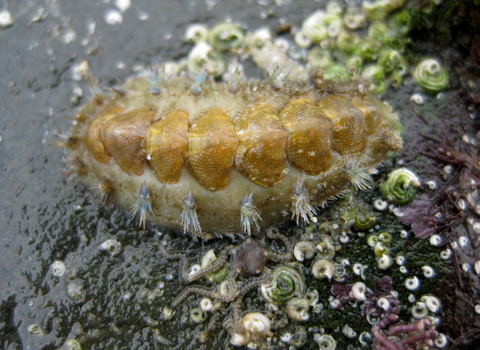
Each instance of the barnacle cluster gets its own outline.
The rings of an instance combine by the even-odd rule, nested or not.
[[[402,82],[409,69],[405,48],[411,20],[407,11],[394,12],[402,6],[402,2],[382,1],[374,2],[364,2],[362,9],[355,3],[349,3],[345,9],[336,2],[329,3],[325,10],[319,10],[308,17],[304,22],[301,28],[295,35],[296,44],[303,48],[309,48],[308,62],[311,65],[324,67],[325,72],[324,78],[338,81],[349,81],[355,74],[360,75],[370,82],[368,86],[369,90],[375,94],[382,94],[388,86],[398,87]]]
[[[160,244],[159,249],[167,260],[182,260],[180,280],[187,284],[195,282],[197,286],[187,286],[174,300],[161,303],[173,315],[185,305],[189,305],[191,322],[207,325],[221,315],[227,315],[222,322],[224,328],[228,330],[230,344],[252,348],[270,348],[277,341],[297,348],[309,341],[316,342],[321,349],[338,349],[338,343],[352,342],[358,346],[372,346],[376,349],[407,345],[438,347],[447,340],[435,330],[441,322],[440,313],[441,303],[429,287],[436,278],[426,270],[442,269],[440,256],[427,267],[412,254],[398,255],[405,239],[399,225],[394,225],[387,231],[384,223],[386,212],[375,213],[370,205],[363,202],[353,188],[338,198],[336,205],[325,208],[323,220],[294,230],[294,234],[281,234],[268,229],[265,236],[249,237],[236,244],[223,244],[223,250],[216,254],[211,249],[194,265],[185,254],[169,252]],[[325,333],[315,329],[339,317],[343,319],[345,312],[359,312],[358,324],[343,324],[341,333],[330,333],[330,325]],[[412,319],[399,316],[408,308]],[[363,251],[363,258],[358,259],[358,249]],[[422,245],[426,250],[429,242],[423,241]],[[281,248],[271,248],[281,242]],[[395,276],[395,289],[392,277],[387,275]],[[377,279],[372,276],[385,276]],[[431,246],[427,249],[439,249]],[[413,296],[421,292],[418,298]]]

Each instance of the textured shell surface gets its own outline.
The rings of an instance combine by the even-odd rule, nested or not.
[[[83,168],[77,171],[80,182],[88,188],[104,188],[107,181],[109,200],[127,210],[135,206],[140,194],[147,195],[152,211],[148,210],[147,218],[165,227],[182,229],[182,215],[187,197],[193,204],[201,229],[194,233],[207,239],[219,234],[242,233],[242,206],[251,195],[250,208],[260,216],[259,227],[268,227],[290,215],[299,194],[313,207],[318,206],[333,196],[349,188],[353,182],[348,170],[352,165],[358,169],[372,169],[385,159],[388,152],[401,150],[402,144],[397,117],[388,105],[375,98],[359,92],[355,84],[325,88],[317,88],[305,82],[290,82],[280,89],[272,89],[268,81],[255,81],[241,84],[235,93],[230,92],[228,84],[205,81],[201,94],[192,94],[192,79],[185,77],[170,78],[159,94],[152,94],[146,77],[135,77],[126,82],[117,93],[99,94],[80,110],[71,137],[78,141],[68,151],[68,159]]]

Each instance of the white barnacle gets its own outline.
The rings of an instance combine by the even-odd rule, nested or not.
[[[421,283],[417,276],[412,276],[414,277],[410,277],[405,280],[405,286],[408,290],[413,291],[420,289]]]
[[[373,203],[374,208],[379,211],[385,211],[388,207],[388,202],[381,199],[375,199]]]
[[[364,348],[368,348],[372,342],[372,338],[373,338],[370,332],[362,332],[358,338],[359,341],[363,349]]]
[[[404,266],[400,266],[399,270],[402,274],[406,274],[408,273],[408,269]]]
[[[320,279],[329,278],[327,279],[331,280],[335,273],[335,268],[334,264],[330,261],[325,259],[321,259],[316,261],[312,267],[312,274],[313,274],[315,278]]]
[[[313,291],[309,291],[306,293],[305,294],[305,298],[309,301],[309,305],[311,306],[315,306],[318,304],[319,298],[319,294],[317,290],[315,288]]]
[[[305,321],[309,319],[309,316],[308,311],[310,306],[309,301],[308,299],[304,298],[293,298],[288,301],[286,305],[285,310],[289,316],[293,319],[297,321]]]
[[[301,48],[305,48],[304,49],[308,48],[312,45],[312,41],[306,36],[304,32],[300,31],[298,31],[295,35],[294,39],[296,44]]]
[[[440,348],[445,348],[448,344],[448,339],[444,334],[440,333],[439,333],[437,338],[434,341],[434,343],[436,347],[442,349]]]
[[[458,240],[458,242],[459,246],[463,248],[464,247],[468,245],[469,241],[469,239],[465,236],[460,236]]]
[[[440,257],[444,260],[448,260],[452,257],[452,253],[451,249],[447,248],[445,249],[440,253]]]
[[[319,349],[324,350],[335,350],[336,348],[336,341],[331,335],[327,334],[321,334],[316,333],[314,336],[314,341],[319,345]]]
[[[193,264],[190,268],[188,274],[189,276],[193,276],[199,273],[202,269],[201,265],[197,264]]]
[[[200,42],[194,46],[190,52],[188,58],[188,68],[190,72],[194,74],[198,74],[204,69],[210,74],[214,76],[219,76],[225,72],[227,66],[223,55],[212,48],[212,46],[204,42]]]
[[[353,269],[354,274],[359,275],[360,275],[362,271],[363,265],[359,263],[355,263],[353,266],[352,271]]]
[[[196,203],[190,191],[184,199],[182,205],[181,224],[185,234],[189,230],[196,234],[201,234],[202,230],[199,222],[196,210]]]
[[[217,258],[215,254],[214,249],[209,249],[202,258],[201,265],[200,269],[205,269],[212,265]]]
[[[324,39],[325,39],[329,36],[328,29],[324,22],[325,17],[326,15],[324,11],[318,11],[310,15],[303,23],[301,32],[309,39],[313,42],[317,43]]]
[[[194,42],[196,44],[200,42],[205,42],[207,38],[208,34],[208,29],[204,24],[194,23],[187,27],[185,35],[185,40]]]
[[[345,24],[349,29],[354,30],[358,29],[365,26],[367,22],[366,19],[365,15],[360,11],[354,8],[348,8],[345,14],[343,19]]]
[[[51,268],[52,274],[57,277],[58,277],[62,276],[65,272],[66,271],[66,267],[64,263],[61,261],[57,261],[59,260],[52,262]]]
[[[231,335],[230,344],[234,346],[243,346],[247,345],[249,340],[249,336],[247,334],[235,333]]]
[[[421,268],[425,277],[427,278],[431,278],[435,277],[436,274],[434,269],[430,266],[426,265]]]
[[[259,233],[260,229],[259,221],[262,221],[262,218],[260,217],[258,209],[255,206],[252,198],[253,194],[251,193],[243,198],[240,203],[241,223],[242,231],[250,236],[251,234],[251,229],[252,223],[256,228]]]
[[[413,294],[409,294],[408,299],[409,302],[413,304],[414,302],[415,304],[416,298],[414,294]]]
[[[469,272],[470,270],[470,265],[467,263],[463,263],[461,266],[462,270],[465,272]]]
[[[387,298],[383,297],[382,297],[377,300],[377,306],[384,310],[385,311],[389,311],[391,309],[391,305]]]
[[[76,339],[71,339],[67,341],[66,341],[64,346],[61,348],[64,348],[66,350],[82,350],[82,347],[80,342]]]
[[[270,331],[271,327],[271,323],[269,318],[265,315],[259,312],[249,312],[243,316],[241,321],[244,328],[249,332],[254,335],[259,336],[267,336]]]
[[[346,323],[342,329],[343,336],[344,335],[348,338],[352,339],[356,338],[357,334],[354,329],[347,324]]]
[[[474,264],[474,269],[478,276],[479,274],[480,276],[480,260],[477,260]]]
[[[474,234],[480,235],[480,223],[478,222],[473,222],[472,225],[473,231],[476,233]]]
[[[154,216],[150,199],[150,195],[147,188],[143,183],[138,194],[135,194],[137,200],[132,207],[130,214],[130,221],[139,213],[139,227],[143,227],[145,230],[146,218],[147,212],[151,212],[149,213]]]
[[[343,308],[339,299],[331,297],[329,299],[330,306],[334,309],[341,309]]]
[[[383,256],[379,258],[377,264],[378,268],[382,269],[383,270],[388,269],[391,265],[392,260],[388,254],[384,254]]]
[[[350,292],[351,296],[357,300],[358,301],[362,301],[366,300],[366,287],[364,283],[362,282],[355,282],[357,283],[353,284]]]
[[[432,180],[430,180],[426,182],[426,186],[427,185],[429,189],[434,190],[438,188],[438,186],[436,182]]]
[[[43,335],[43,332],[40,326],[36,324],[31,324],[28,328],[28,332],[33,335]]]
[[[292,191],[292,219],[296,220],[298,226],[301,220],[306,223],[310,221],[316,222],[316,218],[315,216],[316,212],[314,208],[310,205],[310,197],[306,188],[303,177],[298,177],[293,186]]]
[[[420,301],[419,301],[412,307],[411,312],[413,317],[417,319],[423,319],[427,317],[429,312],[429,311],[425,303]]]
[[[378,173],[376,167],[370,167],[362,166],[360,162],[350,157],[346,157],[345,168],[345,173],[354,187],[358,190],[372,189],[373,181],[370,175]]]
[[[14,22],[14,20],[10,12],[6,9],[2,9],[1,11],[0,9],[0,28],[5,28],[13,24]]]
[[[401,255],[400,255],[396,257],[396,264],[401,266],[402,265],[405,263],[405,257]]]
[[[213,305],[212,301],[208,298],[203,298],[200,302],[200,307],[202,311],[206,312],[212,310],[213,306]]]
[[[312,241],[300,241],[295,244],[293,252],[295,257],[297,261],[303,261],[306,259],[311,259],[314,257],[315,253],[315,247]]]
[[[346,232],[342,232],[342,233],[339,238],[339,241],[344,244],[348,243],[350,241],[350,237],[348,236]]]
[[[420,301],[425,303],[426,306],[431,312],[436,313],[441,309],[441,304],[440,300],[436,297],[431,295],[425,295],[420,298]]]
[[[162,311],[161,318],[164,320],[169,320],[173,317],[174,313],[175,312],[171,309],[167,307],[165,307]]]
[[[414,93],[410,98],[410,100],[414,103],[418,105],[423,105],[424,103],[424,98],[421,94],[417,93]]]
[[[335,247],[332,240],[329,236],[325,235],[322,240],[315,247],[318,253],[318,256],[323,259],[331,260],[334,258],[335,254]]]
[[[436,234],[435,234],[431,236],[429,241],[432,246],[439,246],[441,244],[442,240],[440,236]]]
[[[281,341],[286,344],[290,344],[291,340],[292,342],[293,336],[290,332],[287,332],[283,334],[280,338]]]
[[[117,254],[122,250],[122,246],[120,242],[115,239],[108,239],[99,245],[98,248],[100,251],[104,251],[108,252],[111,256],[113,256]]]

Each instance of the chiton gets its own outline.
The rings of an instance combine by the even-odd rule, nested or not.
[[[160,225],[184,230],[205,238],[211,238],[217,235],[243,232],[247,234],[278,222],[291,215],[298,221],[314,219],[316,207],[353,185],[361,189],[369,187],[369,175],[390,151],[399,151],[402,146],[397,117],[386,104],[364,93],[360,93],[357,84],[338,85],[312,85],[307,82],[287,82],[280,88],[271,88],[271,81],[255,81],[234,85],[206,80],[201,86],[188,77],[173,77],[159,89],[152,89],[150,78],[137,76],[112,93],[100,94],[80,110],[70,139],[68,155],[82,184],[89,188],[97,188],[101,198],[107,198],[123,208],[139,211],[140,223],[144,225],[146,217]]]

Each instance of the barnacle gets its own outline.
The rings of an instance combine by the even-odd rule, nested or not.
[[[322,335],[316,334],[315,333],[314,340],[319,346],[319,349],[324,350],[335,350],[336,348],[336,341],[331,335],[327,334],[320,334]]]
[[[353,53],[357,47],[361,39],[360,38],[357,34],[344,30],[341,30],[336,39],[336,45],[339,50],[344,53],[349,54]]]
[[[329,35],[328,29],[324,22],[326,15],[324,11],[317,11],[308,17],[304,22],[302,28],[302,33],[313,42],[317,43],[324,39],[328,37]]]
[[[313,264],[312,269],[312,273],[316,279],[323,279],[328,278],[326,279],[331,280],[335,273],[335,267],[333,263],[329,260],[325,259],[319,259]]]
[[[368,37],[361,40],[355,52],[358,56],[362,57],[362,59],[367,60],[373,60],[377,59],[380,52],[382,48],[382,45],[380,41]]]
[[[310,259],[314,257],[315,253],[315,247],[313,243],[314,242],[306,241],[300,241],[295,244],[294,248],[293,253],[297,261],[303,261],[306,259]]]
[[[309,51],[308,58],[308,64],[311,66],[324,68],[329,66],[333,64],[333,59],[329,50],[324,49],[320,47],[316,47]]]
[[[363,2],[363,9],[365,14],[369,20],[374,21],[380,21],[386,18],[387,14],[402,7],[405,1],[406,0],[370,0]]]
[[[108,253],[112,256],[116,255],[120,253],[122,249],[122,244],[118,241],[115,239],[108,239],[102,243],[98,246],[99,251],[104,251]]]
[[[246,330],[255,335],[262,335],[267,336],[270,331],[271,327],[271,323],[269,319],[263,314],[258,312],[251,312],[244,315],[242,319],[242,323]]]
[[[218,24],[209,31],[208,36],[208,42],[212,45],[214,49],[221,51],[226,51],[234,48],[238,48],[243,43],[244,39],[244,33],[243,29],[239,26],[235,24],[227,22]]]
[[[407,69],[407,64],[405,59],[398,50],[388,49],[386,50],[382,50],[379,55],[378,64],[384,68],[385,72],[390,73],[394,71],[406,73]]]
[[[347,8],[346,12],[343,18],[345,25],[351,30],[355,30],[364,27],[367,23],[365,14],[361,12],[358,8],[352,6],[348,8]]]
[[[325,234],[326,235],[322,235],[322,239],[315,247],[315,248],[317,252],[317,256],[322,259],[325,259],[332,260],[335,255],[335,247],[331,238],[331,237]]]
[[[188,26],[186,31],[185,38],[188,41],[192,41],[196,44],[200,42],[204,42],[208,39],[207,38],[209,32],[208,29],[205,25],[197,23],[195,23]]]
[[[345,66],[338,64],[334,64],[325,69],[324,76],[325,80],[335,81],[340,82],[347,82],[351,80],[351,75]]]
[[[420,181],[416,175],[409,170],[405,168],[401,168],[393,171],[388,174],[388,178],[386,180],[379,184],[379,188],[384,198],[392,201],[396,203],[401,205],[406,204],[412,201],[416,193],[416,187],[420,186]]]
[[[206,321],[207,317],[207,313],[205,312],[201,309],[197,307],[190,310],[190,319],[195,323],[202,323]]]
[[[423,59],[416,67],[413,73],[413,77],[416,83],[428,91],[432,92],[436,92],[440,91],[444,89],[448,86],[449,80],[449,76],[447,70],[441,66],[440,62],[436,59]]]
[[[369,91],[376,95],[382,94],[386,90],[385,79],[385,71],[383,67],[375,64],[372,64],[365,67],[362,73],[362,77],[369,79],[371,82],[368,87]]]
[[[265,298],[271,302],[280,305],[295,297],[304,295],[306,288],[304,278],[300,270],[291,266],[284,265],[276,267],[273,271],[271,279],[268,284],[263,284],[261,287],[262,293]]]
[[[226,68],[226,64],[224,56],[220,53],[214,50],[213,50],[212,46],[204,42],[199,42],[191,51],[188,58],[188,67],[190,72],[194,74],[198,74],[202,69],[206,69],[208,73],[214,76],[219,76],[225,72]]]
[[[296,297],[287,301],[285,308],[288,315],[293,319],[297,321],[304,321],[308,320],[310,316],[309,317],[308,311],[310,307],[309,300],[304,297]]]
[[[352,226],[359,230],[367,230],[373,226],[376,220],[376,216],[371,213],[369,213],[365,207],[358,205],[360,206],[355,206],[344,213],[343,213],[341,217],[346,223],[351,222]]]

